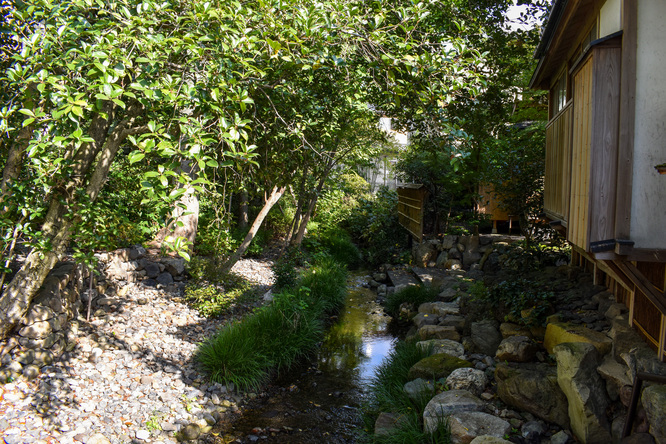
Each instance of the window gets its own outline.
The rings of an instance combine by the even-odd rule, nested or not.
[[[556,84],[553,91],[552,100],[552,114],[553,116],[560,112],[564,108],[567,103],[567,96],[566,92],[567,82],[567,77],[565,72],[559,79]]]

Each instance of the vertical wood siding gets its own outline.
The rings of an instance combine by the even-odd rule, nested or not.
[[[569,212],[568,240],[575,245],[588,250],[588,231],[590,164],[591,115],[593,68],[592,59],[588,58],[579,69],[575,75],[573,81],[574,90],[573,99],[572,144],[571,177],[571,196]]]
[[[544,208],[547,215],[552,219],[568,222],[569,216],[571,173],[571,127],[573,112],[573,107],[570,102],[549,124],[546,129],[546,156],[544,190]]]

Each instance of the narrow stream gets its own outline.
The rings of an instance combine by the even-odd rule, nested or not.
[[[241,417],[219,433],[221,442],[253,442],[270,443],[319,444],[354,443],[357,432],[363,427],[360,412],[360,407],[364,394],[376,368],[393,348],[395,337],[388,332],[388,323],[390,319],[375,300],[375,293],[361,286],[365,278],[359,274],[349,280],[346,305],[328,332],[317,353],[316,359],[296,369],[270,386],[265,393],[250,404]]]

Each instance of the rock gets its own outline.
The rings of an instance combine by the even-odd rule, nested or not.
[[[399,428],[401,424],[405,423],[407,419],[403,414],[393,413],[381,412],[378,417],[375,423],[374,431],[376,436],[390,436],[396,428]]]
[[[40,368],[38,366],[34,365],[28,365],[23,367],[22,372],[23,376],[27,379],[30,380],[34,379],[38,376],[40,372]]]
[[[150,261],[146,261],[144,265],[144,270],[146,273],[146,277],[153,279],[158,277],[160,273],[160,269],[158,264],[154,262]]]
[[[528,338],[532,338],[532,335],[529,329],[523,326],[513,323],[505,322],[500,324],[500,332],[503,338],[505,339],[512,336],[527,336]]]
[[[424,399],[431,399],[435,392],[435,388],[433,383],[427,380],[420,378],[408,382],[404,385],[403,389],[409,398],[417,402]]]
[[[504,439],[492,436],[486,435],[482,435],[484,436],[478,436],[471,441],[470,444],[514,444],[510,441],[508,441]]]
[[[135,435],[137,439],[142,440],[148,440],[150,437],[150,432],[149,432],[146,430],[138,430]]]
[[[55,312],[50,308],[43,305],[33,305],[30,309],[28,313],[22,321],[24,325],[28,325],[32,324],[36,322],[47,321],[57,316],[56,315]]]
[[[156,279],[157,283],[162,285],[165,286],[172,284],[174,282],[173,277],[170,273],[166,272],[162,272],[164,273],[160,273]]]
[[[100,433],[98,433],[89,437],[85,442],[85,444],[110,444],[110,442],[105,436]]]
[[[449,258],[445,263],[444,266],[446,269],[453,270],[461,270],[462,268],[462,263],[461,261],[457,259],[453,259]]]
[[[186,269],[185,265],[186,263],[185,259],[181,258],[162,258],[161,263],[165,266],[165,270],[170,273],[174,277],[183,275]]]
[[[424,349],[432,345],[433,349],[431,354],[443,353],[463,359],[465,352],[463,345],[458,342],[448,339],[430,339],[432,340],[421,341],[417,343],[417,347],[423,348]]]
[[[655,438],[651,434],[642,432],[644,433],[636,433],[627,437],[623,438],[620,442],[622,444],[655,444]]]
[[[599,352],[593,344],[586,342],[571,342],[567,343],[561,343],[553,348],[557,363],[557,375],[558,383],[567,397],[569,416],[571,420],[571,429],[576,437],[585,444],[606,444],[611,441],[610,428],[606,416],[606,408],[608,404],[603,381],[596,370],[599,363]]]
[[[443,326],[450,326],[455,327],[457,331],[462,332],[464,329],[466,321],[464,317],[455,315],[448,315],[441,319],[438,325]]]
[[[482,320],[484,321],[474,322],[471,325],[471,339],[472,341],[480,352],[490,356],[494,356],[500,343],[502,342],[502,337],[499,331],[499,323],[492,320]]]
[[[463,264],[465,264],[465,266],[470,266],[480,261],[482,257],[482,255],[477,251],[479,250],[469,250],[471,251],[467,251],[463,252]]]
[[[472,367],[472,364],[468,361],[442,353],[427,357],[419,361],[411,367],[408,373],[408,379],[413,380],[419,378],[433,380],[437,380],[441,378],[447,378],[454,369],[465,367]]]
[[[558,344],[580,342],[592,344],[602,356],[611,351],[612,344],[612,340],[605,334],[592,330],[582,326],[569,323],[552,323],[547,325],[544,341],[544,346],[549,354],[553,354],[553,350]]]
[[[469,411],[465,412],[460,412],[452,414],[449,419],[449,423],[451,434],[451,444],[469,444],[475,437],[484,435],[501,438],[509,433],[511,429],[509,422],[495,416],[486,413],[475,411]]]
[[[190,423],[182,429],[181,434],[183,440],[190,441],[196,440],[201,434],[201,429],[199,425],[195,423]]]
[[[495,356],[498,361],[521,362],[529,362],[534,360],[538,347],[536,343],[526,336],[511,336],[501,341]]]
[[[458,290],[455,289],[450,287],[448,287],[444,289],[438,294],[438,299],[439,299],[444,302],[451,302],[455,300],[459,295]]]
[[[419,306],[418,310],[420,313],[424,313],[433,314],[439,317],[443,317],[449,315],[455,315],[459,314],[460,309],[458,303],[436,302],[432,302],[430,303],[424,303]]]
[[[497,392],[502,401],[511,406],[528,412],[546,421],[557,424],[565,428],[569,427],[569,422],[566,397],[557,382],[557,369],[551,365],[534,363],[535,364],[498,364],[495,371],[495,380],[497,384]]]
[[[533,442],[537,443],[541,441],[542,436],[547,432],[547,428],[542,422],[538,421],[528,421],[520,428],[521,436],[529,442]]]
[[[57,318],[53,318],[46,321],[39,321],[24,327],[19,330],[19,335],[22,337],[32,339],[41,339],[45,338],[55,330],[59,330],[61,328],[54,328],[55,326],[59,327],[58,323],[53,321]]]
[[[447,251],[455,247],[455,246],[458,242],[458,236],[451,235],[447,235],[442,237],[440,246],[440,250],[443,251]]]
[[[54,361],[54,357],[51,351],[47,350],[35,350],[33,364],[39,366],[37,367],[42,367],[47,365],[51,365]]]
[[[649,431],[657,443],[662,443],[666,442],[666,423],[665,419],[666,405],[666,386],[662,385],[652,385],[645,388],[642,393],[641,402],[646,412],[648,422],[650,426]]]
[[[471,368],[459,368],[454,370],[453,370],[446,380],[446,385],[453,390],[466,390],[477,396],[484,392],[489,380],[483,371]]]
[[[460,333],[453,327],[449,326],[429,325],[425,325],[418,330],[417,334],[419,338],[423,341],[434,339],[446,339],[454,341],[459,341],[461,337]]]
[[[625,313],[629,311],[625,304],[621,303],[612,303],[605,312],[604,316],[610,321]]]
[[[623,387],[632,384],[630,377],[630,371],[628,367],[619,363],[610,355],[606,355],[601,365],[597,369],[597,371],[606,382],[606,389],[610,399],[616,402],[619,398],[620,392]]]
[[[566,431],[562,430],[552,435],[554,436],[551,436],[550,444],[567,444],[572,441],[570,435],[568,435]]]
[[[448,252],[446,251],[442,251],[437,257],[435,265],[438,268],[444,268],[446,263],[448,259]]]
[[[420,328],[427,325],[434,325],[438,324],[439,320],[437,316],[432,314],[424,313],[418,313],[412,320],[416,327]]]
[[[129,251],[128,255],[128,259],[132,261],[139,259],[146,255],[147,252],[146,249],[139,245],[137,245],[130,248]]]
[[[475,396],[468,392],[463,390],[449,390],[441,393],[432,398],[425,408],[423,413],[424,423],[424,429],[431,433],[436,430],[439,423],[446,420],[447,417],[453,414],[468,411],[479,411],[483,409],[484,405],[482,401]]]
[[[437,247],[437,242],[435,241],[429,240],[418,244],[413,247],[412,252],[412,256],[414,260],[414,264],[420,267],[426,267],[428,263],[435,260],[438,252]]]
[[[17,361],[23,365],[28,365],[33,363],[35,356],[35,351],[30,349],[23,352],[17,357]]]

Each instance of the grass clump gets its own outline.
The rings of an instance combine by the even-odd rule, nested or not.
[[[387,313],[394,317],[398,317],[401,303],[411,303],[417,310],[420,304],[428,302],[436,301],[438,296],[438,292],[437,288],[425,285],[411,285],[413,286],[408,286],[388,296],[385,306]]]
[[[409,382],[408,373],[410,368],[420,360],[430,355],[432,347],[418,347],[416,341],[405,341],[397,344],[395,348],[377,370],[370,385],[368,399],[363,408],[363,415],[366,433],[362,438],[361,442],[380,444],[389,444],[396,443],[415,444],[428,443],[437,444],[450,442],[450,432],[447,424],[443,422],[433,434],[423,431],[422,413],[431,396],[427,396],[415,401],[409,398],[404,391],[404,384]],[[374,435],[374,423],[381,412],[389,412],[400,415],[402,419],[397,428],[388,435]]]
[[[315,265],[302,276],[297,286],[277,294],[272,303],[259,309],[255,313],[236,323],[229,325],[200,345],[196,357],[213,381],[227,384],[232,383],[242,390],[257,390],[274,375],[279,375],[288,369],[301,358],[310,353],[323,338],[324,330],[323,320],[326,314],[340,307],[343,302],[346,289],[346,271],[344,267],[331,259],[325,259]]]

